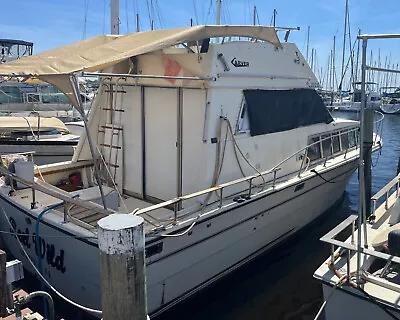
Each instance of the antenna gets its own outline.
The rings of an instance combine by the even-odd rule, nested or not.
[[[119,15],[119,0],[111,0],[111,34],[117,34],[117,36],[120,32],[119,27],[120,22]]]
[[[221,12],[222,0],[217,0],[217,4],[216,17],[216,25],[220,25]]]

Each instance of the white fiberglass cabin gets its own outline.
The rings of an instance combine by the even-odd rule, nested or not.
[[[0,225],[3,230],[23,232],[19,242],[11,235],[3,237],[9,249],[31,269],[20,248],[29,254],[35,263],[43,262],[43,275],[63,294],[89,307],[101,308],[97,236],[97,221],[115,211],[125,214],[135,214],[145,218],[148,310],[150,314],[156,314],[212,283],[293,234],[320,215],[339,200],[351,175],[357,167],[358,122],[332,118],[314,89],[319,83],[294,43],[280,43],[274,28],[254,26],[198,26],[186,28],[143,32],[121,36],[100,36],[35,56],[1,67],[0,73],[17,74],[23,78],[33,74],[61,89],[82,113],[76,77],[80,75],[93,76],[93,72],[99,72],[101,83],[87,122],[87,134],[83,134],[71,162],[40,166],[32,175],[33,183],[1,169],[2,174],[29,186],[22,190],[4,182],[0,188]],[[43,235],[63,235],[67,237],[42,238],[43,251],[36,253],[31,240],[36,225]],[[373,149],[379,147],[380,140],[376,139]]]

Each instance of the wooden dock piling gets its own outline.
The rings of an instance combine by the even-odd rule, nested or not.
[[[124,214],[113,214],[101,219],[98,223],[98,239],[100,251],[100,267],[103,319],[106,320],[130,319],[137,320],[147,320],[146,280],[145,269],[145,254],[144,223],[143,218],[134,215]]]

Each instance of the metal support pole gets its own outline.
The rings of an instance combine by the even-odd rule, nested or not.
[[[79,105],[78,111],[81,115],[83,121],[90,150],[93,159],[94,175],[99,188],[104,209],[107,210],[107,208],[104,193],[100,176],[98,168],[98,163],[96,154],[94,146],[88,125],[88,121],[84,111],[79,90],[78,80],[77,80],[76,76],[72,76],[70,79],[72,87],[74,90],[75,97]]]
[[[119,26],[120,21],[119,16],[119,0],[111,0],[110,7],[111,15],[110,13],[111,23],[111,34],[115,34],[117,35],[120,33]]]
[[[359,206],[358,210],[357,231],[357,273],[356,277],[357,285],[361,285],[361,267],[362,237],[362,220],[364,215],[365,205],[364,180],[364,151],[363,147],[360,148],[359,167]],[[361,80],[361,97],[360,120],[361,125],[360,132],[361,146],[365,145],[364,144],[364,128],[363,124],[366,99],[365,85],[366,79],[366,66],[367,44],[367,39],[363,39],[362,46],[362,51]]]
[[[112,214],[98,221],[98,241],[100,252],[100,263],[101,289],[103,316],[103,320],[125,319],[146,320],[147,316],[146,283],[145,249],[144,226],[144,222],[143,218],[135,215],[125,214]]]

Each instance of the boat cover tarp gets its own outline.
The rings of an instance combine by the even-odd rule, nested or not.
[[[254,136],[271,133],[285,131],[304,126],[321,123],[330,123],[333,119],[324,104],[321,98],[314,89],[292,89],[290,90],[244,90],[244,93],[248,115],[251,136]]]
[[[84,70],[90,72],[100,71],[107,67],[114,65],[128,58],[170,47],[178,44],[216,37],[242,36],[267,41],[277,46],[281,46],[280,42],[273,27],[255,26],[224,26],[199,26],[178,28],[143,32],[130,33],[122,36],[112,35],[103,35],[30,56],[5,64],[0,65],[0,74],[31,74],[35,76],[41,76],[61,74],[69,74],[73,72]]]
[[[17,117],[5,116],[0,118],[0,133],[9,132],[30,132],[31,130],[36,131],[39,129],[41,132],[57,130],[62,132],[69,133],[68,129],[62,121],[54,117],[47,118],[41,117]]]

